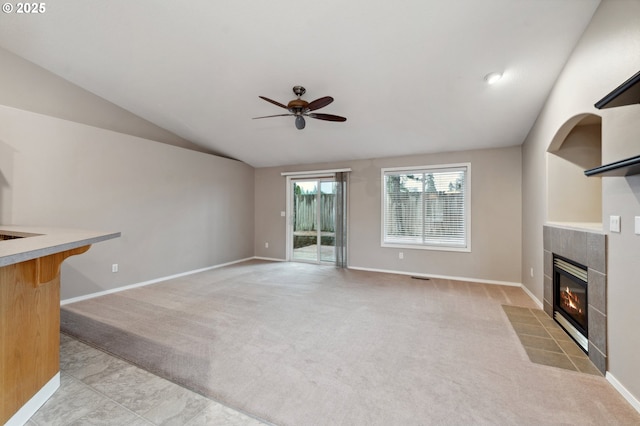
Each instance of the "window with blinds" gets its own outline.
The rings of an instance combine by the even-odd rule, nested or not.
[[[470,164],[449,165],[408,168],[392,168],[382,169],[383,186],[382,203],[382,246],[470,251],[469,231],[470,215],[469,201],[470,197],[469,184]]]

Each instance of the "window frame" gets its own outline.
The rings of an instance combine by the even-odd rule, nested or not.
[[[395,248],[463,252],[471,252],[471,163],[454,163],[452,164],[444,164],[381,168],[381,230],[380,239],[381,247],[388,248]],[[464,213],[464,239],[465,243],[463,246],[457,245],[438,244],[428,243],[399,243],[385,240],[386,208],[386,195],[387,190],[384,177],[388,174],[406,174],[411,173],[420,174],[424,174],[456,170],[465,170],[463,199]]]

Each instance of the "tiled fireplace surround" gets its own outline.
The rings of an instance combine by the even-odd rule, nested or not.
[[[557,225],[545,225],[543,229],[544,264],[544,282],[543,307],[545,312],[553,318],[553,254],[559,255],[584,265],[588,268],[588,324],[589,358],[596,367],[605,375],[607,364],[607,314],[606,235],[600,232],[586,229],[574,229]]]

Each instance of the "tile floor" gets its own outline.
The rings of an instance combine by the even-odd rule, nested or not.
[[[232,426],[265,424],[255,419],[136,367],[128,363],[82,343],[62,333],[61,338],[61,387],[40,409],[28,422],[27,426],[80,425],[124,425],[131,426],[154,425],[182,425],[186,426],[209,425],[227,425]]]
[[[503,308],[531,361],[540,364],[596,375],[602,375],[582,350],[566,333],[559,325],[542,310],[522,307],[503,305]]]

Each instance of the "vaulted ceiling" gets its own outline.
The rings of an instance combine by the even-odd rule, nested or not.
[[[256,167],[369,158],[517,145],[523,142],[563,66],[598,5],[600,0],[406,0],[395,2],[379,0],[327,0],[320,2],[284,0],[192,0],[185,2],[170,0],[66,0],[46,3],[46,10],[40,14],[3,13],[0,17],[0,46],[139,116],[212,151],[245,162]],[[347,116],[345,123],[308,119],[305,130],[296,130],[293,116],[251,120],[255,117],[288,112],[257,97],[262,95],[284,104],[295,98],[291,87],[302,84],[307,90],[303,98],[309,101],[331,95],[336,101],[316,112]],[[488,85],[483,77],[492,71],[504,74],[497,84]]]

